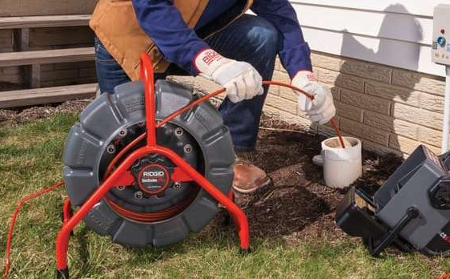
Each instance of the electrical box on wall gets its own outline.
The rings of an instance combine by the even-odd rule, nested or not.
[[[450,65],[450,5],[444,4],[440,4],[435,7],[434,11],[433,34],[432,54],[432,58],[433,62],[440,64],[446,65]]]

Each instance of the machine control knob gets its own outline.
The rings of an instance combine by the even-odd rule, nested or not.
[[[443,36],[439,37],[438,36],[437,43],[440,47],[445,47],[446,41],[445,37],[441,37]]]
[[[446,210],[450,209],[450,177],[445,176],[447,177],[443,177],[430,189],[429,194],[430,200],[433,207],[440,210]]]

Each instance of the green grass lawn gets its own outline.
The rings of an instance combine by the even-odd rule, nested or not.
[[[79,225],[71,241],[69,261],[71,275],[75,278],[207,278],[215,277],[226,278],[430,278],[450,269],[450,259],[438,258],[431,259],[418,254],[406,254],[393,253],[378,259],[371,258],[358,239],[345,238],[341,239],[311,238],[296,244],[288,243],[278,239],[252,239],[253,252],[246,256],[239,256],[236,235],[229,229],[215,226],[195,235],[182,243],[163,249],[130,249],[112,243],[109,238],[101,237],[92,232],[83,225]],[[16,204],[21,197],[57,181],[61,179],[62,167],[62,153],[67,132],[76,120],[76,114],[61,114],[46,119],[18,125],[4,125],[0,127],[0,251],[3,256],[10,218]],[[53,278],[55,266],[54,249],[54,240],[61,224],[60,213],[65,193],[62,188],[24,206],[22,213],[19,217],[12,252],[12,268],[10,278]]]

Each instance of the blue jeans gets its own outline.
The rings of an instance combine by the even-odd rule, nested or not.
[[[226,57],[240,61],[245,61],[251,64],[260,74],[264,80],[271,80],[273,74],[276,56],[278,49],[278,32],[271,23],[259,17],[251,15],[244,15],[219,33],[217,33],[205,40],[210,47]],[[225,124],[230,130],[235,150],[241,152],[252,151],[255,149],[262,110],[268,89],[266,86],[263,95],[258,96],[250,100],[246,100],[238,103],[233,103],[226,98],[221,105],[219,109]],[[115,87],[130,80],[119,64],[113,58],[107,51],[97,38],[95,43],[96,57],[96,66],[99,85],[101,92],[114,92]],[[165,77],[165,74],[160,74],[155,76],[156,79]]]

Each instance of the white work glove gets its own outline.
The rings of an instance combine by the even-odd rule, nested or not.
[[[225,58],[215,51],[211,49],[206,49],[197,54],[194,62],[201,75],[224,87],[226,90],[227,95],[231,102],[236,103],[245,100],[251,99],[256,96],[263,94],[262,78],[255,68],[248,63]]]
[[[313,73],[308,71],[299,71],[292,80],[291,84],[296,87],[305,91],[315,97],[314,98],[313,102],[307,97],[303,94],[296,92],[295,93],[299,94],[298,101],[298,105],[299,109],[305,112],[307,116],[312,122],[316,122],[322,125],[327,123],[334,117],[336,113],[336,109],[334,105],[333,98],[330,90],[326,87],[319,85]]]

